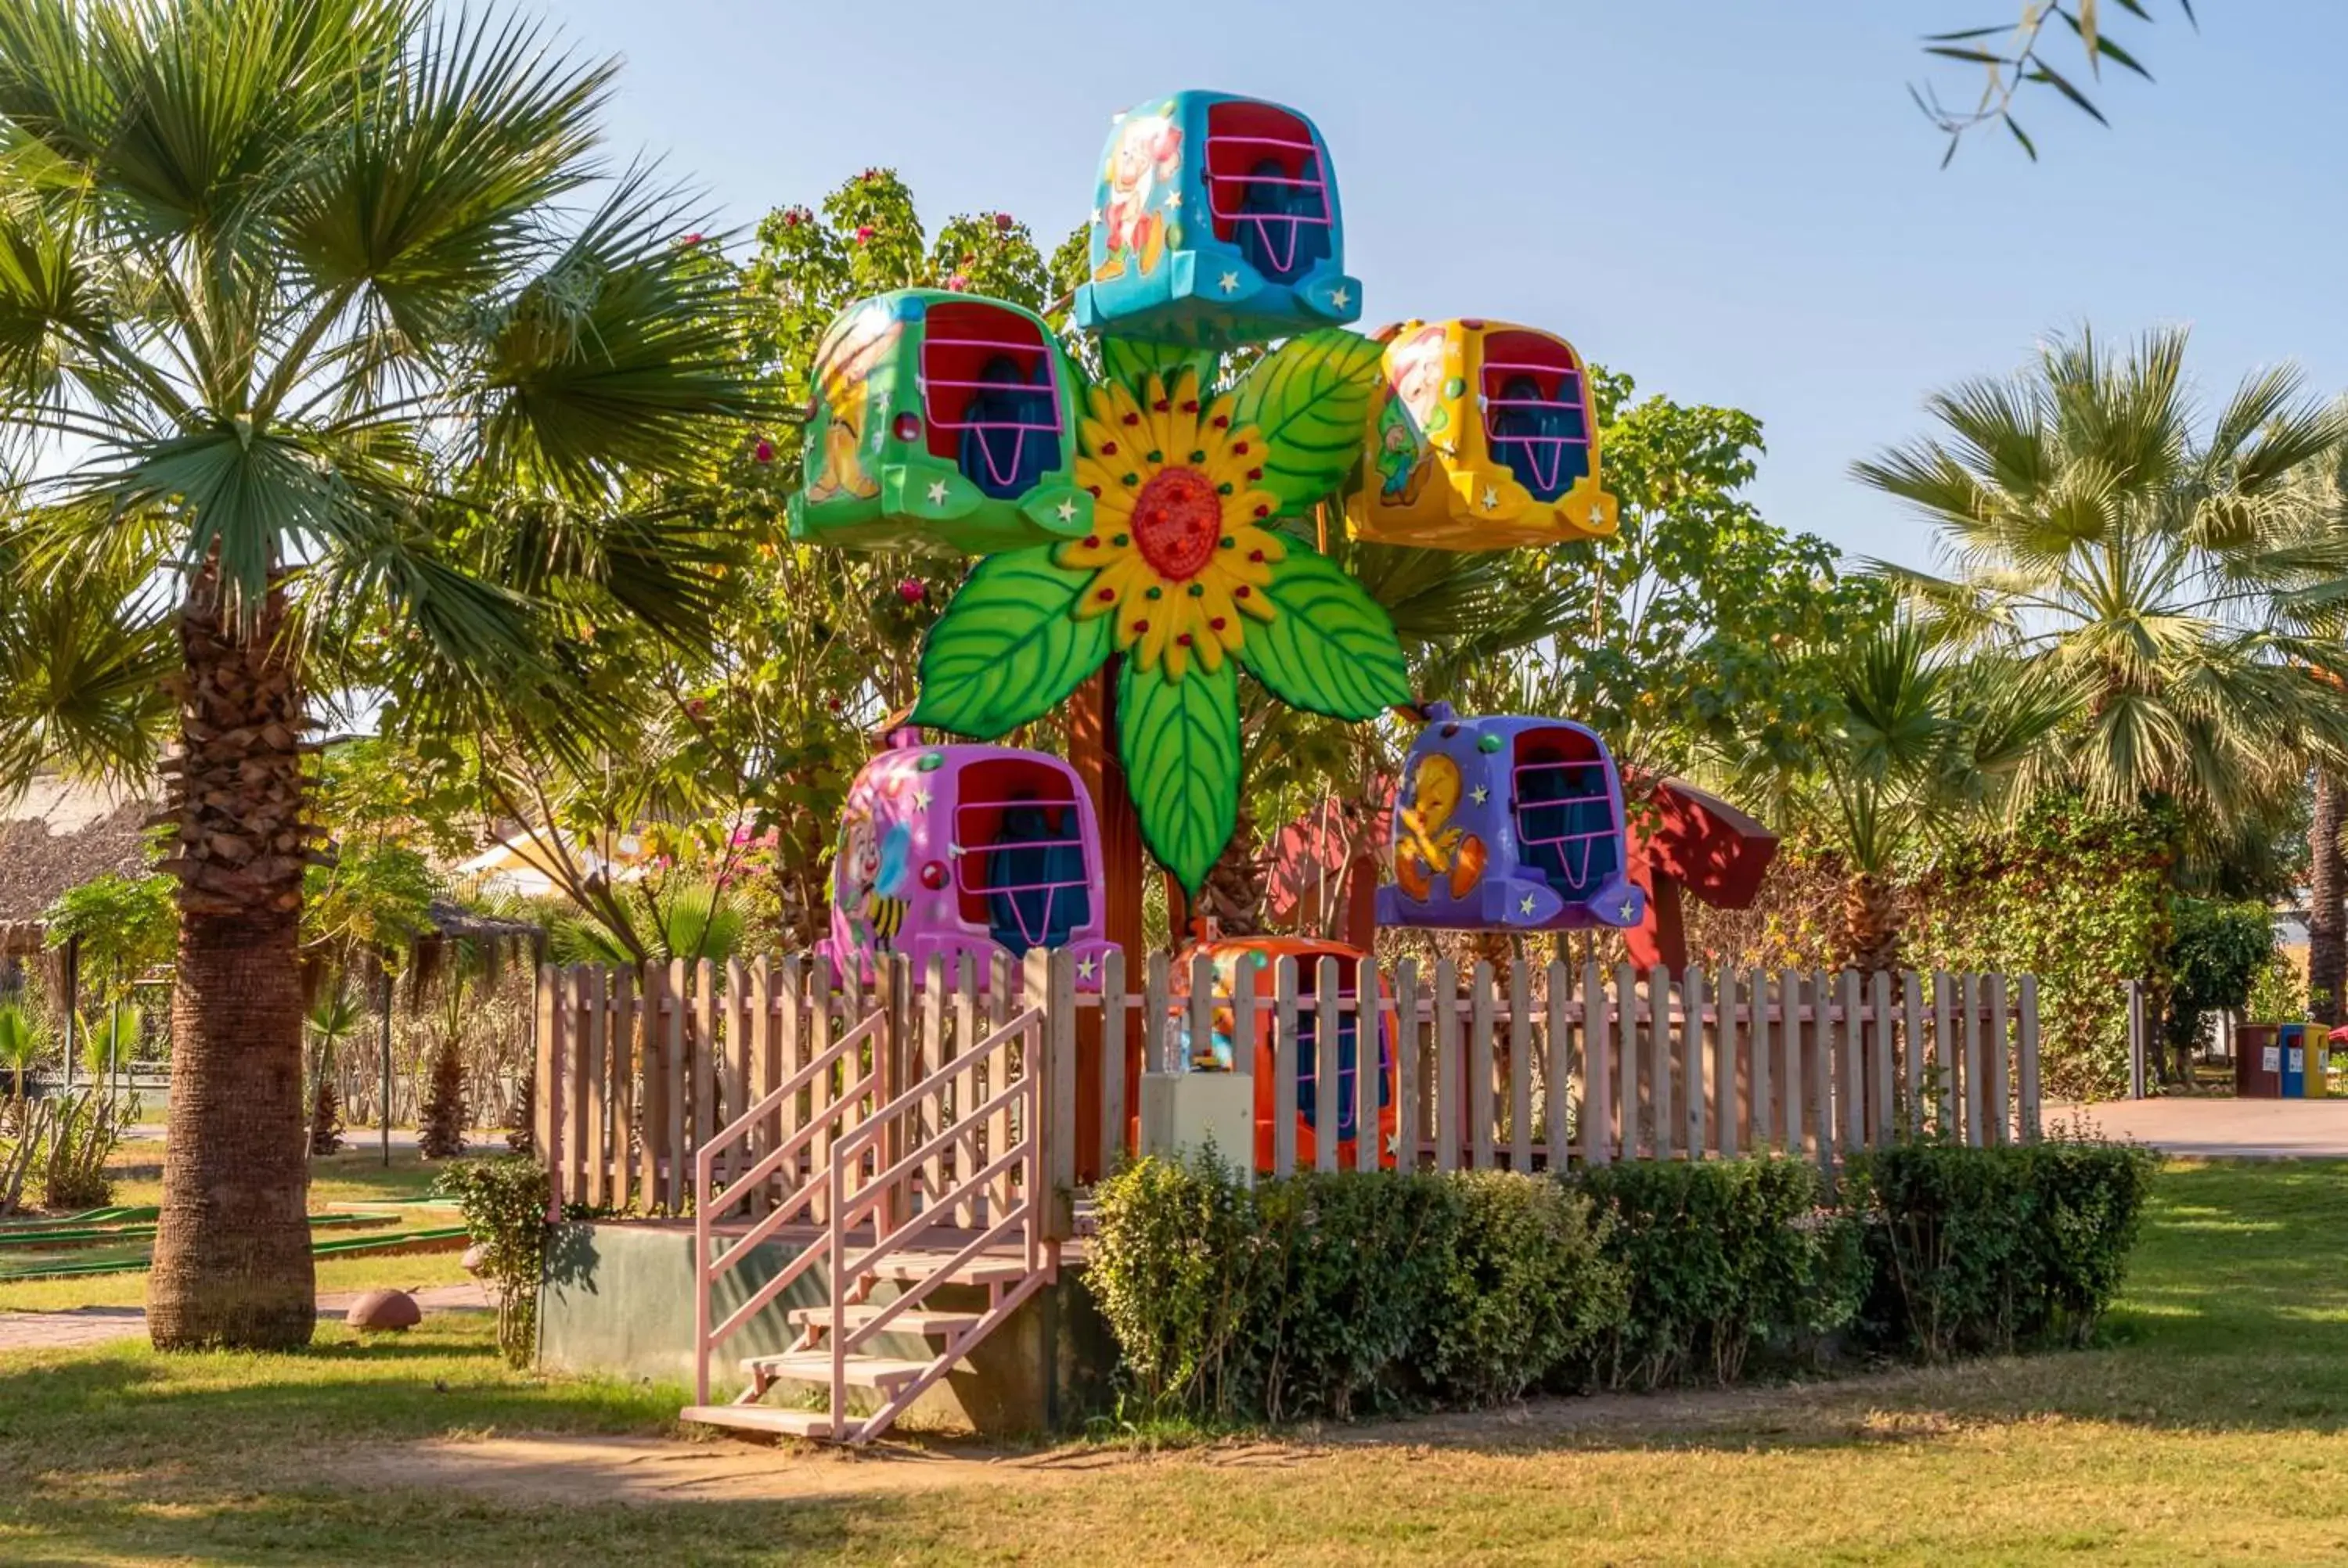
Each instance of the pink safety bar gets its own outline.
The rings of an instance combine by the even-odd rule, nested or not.
[[[1587,447],[1591,443],[1586,425],[1582,436],[1496,435],[1492,430],[1491,411],[1496,408],[1533,407],[1583,412],[1579,392],[1580,374],[1570,367],[1532,363],[1487,361],[1483,367],[1485,377],[1513,373],[1559,375],[1559,395],[1555,398],[1510,398],[1491,395],[1488,391],[1483,400],[1486,436],[1497,456],[1499,446],[1514,443],[1524,446],[1543,488],[1554,488],[1559,481],[1566,446]],[[1577,395],[1569,399],[1566,395],[1569,386],[1577,389]]]
[[[1007,485],[1017,476],[1026,437],[1031,433],[1062,434],[1056,364],[1045,345],[980,338],[926,337],[923,342],[921,383],[925,420],[934,428],[949,430],[1009,431],[1015,435],[1007,464],[998,464],[993,444],[982,436],[979,448],[991,477],[996,485]],[[967,347],[989,349],[998,353],[1042,356],[1047,379],[1042,385],[932,377],[929,373],[929,353],[932,347]],[[1046,422],[941,417],[935,411],[932,394],[936,389],[1015,392],[1047,397],[1053,418]]]
[[[1012,912],[1025,939],[1031,947],[1040,944],[1050,929],[1053,907],[1060,891],[1085,886],[1085,878],[1001,884],[972,882],[968,867],[971,860],[1021,851],[1074,847],[1081,853],[1084,842],[1080,834],[1060,838],[1024,840],[1019,842],[963,848],[954,867],[958,890],[983,895],[1009,894]],[[956,809],[956,843],[960,844],[964,815],[974,811],[999,811],[1017,806],[1056,807],[1074,813],[1073,802],[1015,800],[1011,801],[963,803]],[[1040,926],[1032,929],[1016,895],[1044,892]]]
[[[1576,845],[1580,850],[1579,863],[1570,876],[1577,886],[1589,884],[1591,856],[1598,842],[1612,838],[1616,830],[1612,824],[1594,830],[1537,835],[1528,831],[1527,815],[1533,810],[1557,809],[1563,823],[1570,807],[1595,803],[1611,803],[1602,761],[1587,760],[1517,764],[1512,774],[1512,793],[1519,845],[1559,848],[1560,864],[1566,861],[1566,845]],[[1597,788],[1584,793],[1533,801],[1526,801],[1520,783],[1528,774],[1552,772],[1595,772],[1598,775]]]
[[[1207,138],[1209,203],[1212,219],[1223,222],[1252,223],[1279,271],[1285,273],[1293,264],[1300,224],[1331,225],[1325,174],[1300,177],[1218,171],[1213,165],[1213,152],[1218,146],[1253,146],[1303,152],[1319,160],[1320,149],[1313,140],[1264,136],[1211,134]],[[1270,185],[1311,190],[1320,198],[1320,213],[1271,214],[1226,210],[1221,204],[1220,186],[1226,182],[1241,186]],[[1275,223],[1285,225],[1276,236],[1272,225]]]

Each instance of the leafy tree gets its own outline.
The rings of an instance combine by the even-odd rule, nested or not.
[[[2199,1043],[2205,1015],[2213,1010],[2246,1009],[2260,978],[2276,951],[2272,918],[2265,904],[2255,902],[2226,903],[2182,897],[2176,901],[2167,965],[2171,977],[2164,1034],[2174,1054],[2173,1073],[2181,1079],[2189,1070],[2189,1053]]]
[[[44,912],[45,941],[54,949],[78,942],[81,966],[105,1006],[119,1005],[140,977],[172,961],[180,917],[173,900],[174,879],[163,875],[128,876],[108,872],[62,893]]]
[[[596,155],[597,121],[614,68],[562,55],[534,26],[477,14],[436,21],[423,0],[0,0],[0,415],[31,438],[89,450],[90,461],[49,465],[15,545],[36,592],[67,598],[142,585],[124,617],[169,639],[180,750],[167,783],[180,917],[170,1134],[148,1322],[159,1346],[290,1347],[308,1340],[314,1315],[302,1152],[300,913],[316,830],[305,742],[316,693],[356,687],[401,693],[410,723],[475,733],[495,721],[573,751],[623,695],[590,690],[585,670],[596,627],[637,622],[687,642],[705,633],[713,578],[734,551],[677,500],[710,476],[711,425],[772,413],[745,356],[738,292],[677,238],[687,210],[639,171],[614,176]]]

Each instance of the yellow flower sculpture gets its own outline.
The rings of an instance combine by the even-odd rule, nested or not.
[[[1056,547],[1056,564],[1094,573],[1073,612],[1081,620],[1113,614],[1115,645],[1146,670],[1163,669],[1167,680],[1179,681],[1193,663],[1213,672],[1243,647],[1246,620],[1269,621],[1277,612],[1269,590],[1287,548],[1269,528],[1278,498],[1262,487],[1264,440],[1253,427],[1234,426],[1235,395],[1201,400],[1194,374],[1183,370],[1169,383],[1152,374],[1138,392],[1117,382],[1092,388],[1081,429],[1076,480],[1096,496],[1094,533]]]
[[[1195,892],[1235,825],[1241,774],[1240,668],[1287,704],[1348,720],[1364,720],[1410,698],[1407,666],[1389,620],[1359,584],[1277,520],[1299,518],[1329,497],[1356,462],[1381,350],[1374,341],[1332,329],[1298,336],[1268,354],[1227,392],[1204,391],[1200,365],[1181,350],[1104,345],[1108,374],[1089,391],[1078,426],[1075,479],[1096,497],[1086,535],[1003,552],[979,560],[924,641],[915,723],[989,740],[1043,716],[1115,655],[1122,655],[1116,696],[1118,744],[1145,839],[1155,855]]]

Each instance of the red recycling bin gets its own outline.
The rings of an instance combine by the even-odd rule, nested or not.
[[[2279,1038],[2280,1026],[2272,1023],[2244,1023],[2234,1031],[2235,1095],[2240,1098],[2280,1098],[2281,1094],[2281,1048]]]

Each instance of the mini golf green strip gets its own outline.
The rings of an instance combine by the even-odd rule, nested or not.
[[[338,1237],[313,1244],[313,1256],[333,1256],[461,1240],[469,1236],[467,1227],[460,1225],[426,1229],[382,1236]],[[53,1278],[87,1276],[144,1271],[152,1266],[150,1254],[134,1257],[104,1261],[40,1264],[16,1270],[0,1269],[0,1284]]]

